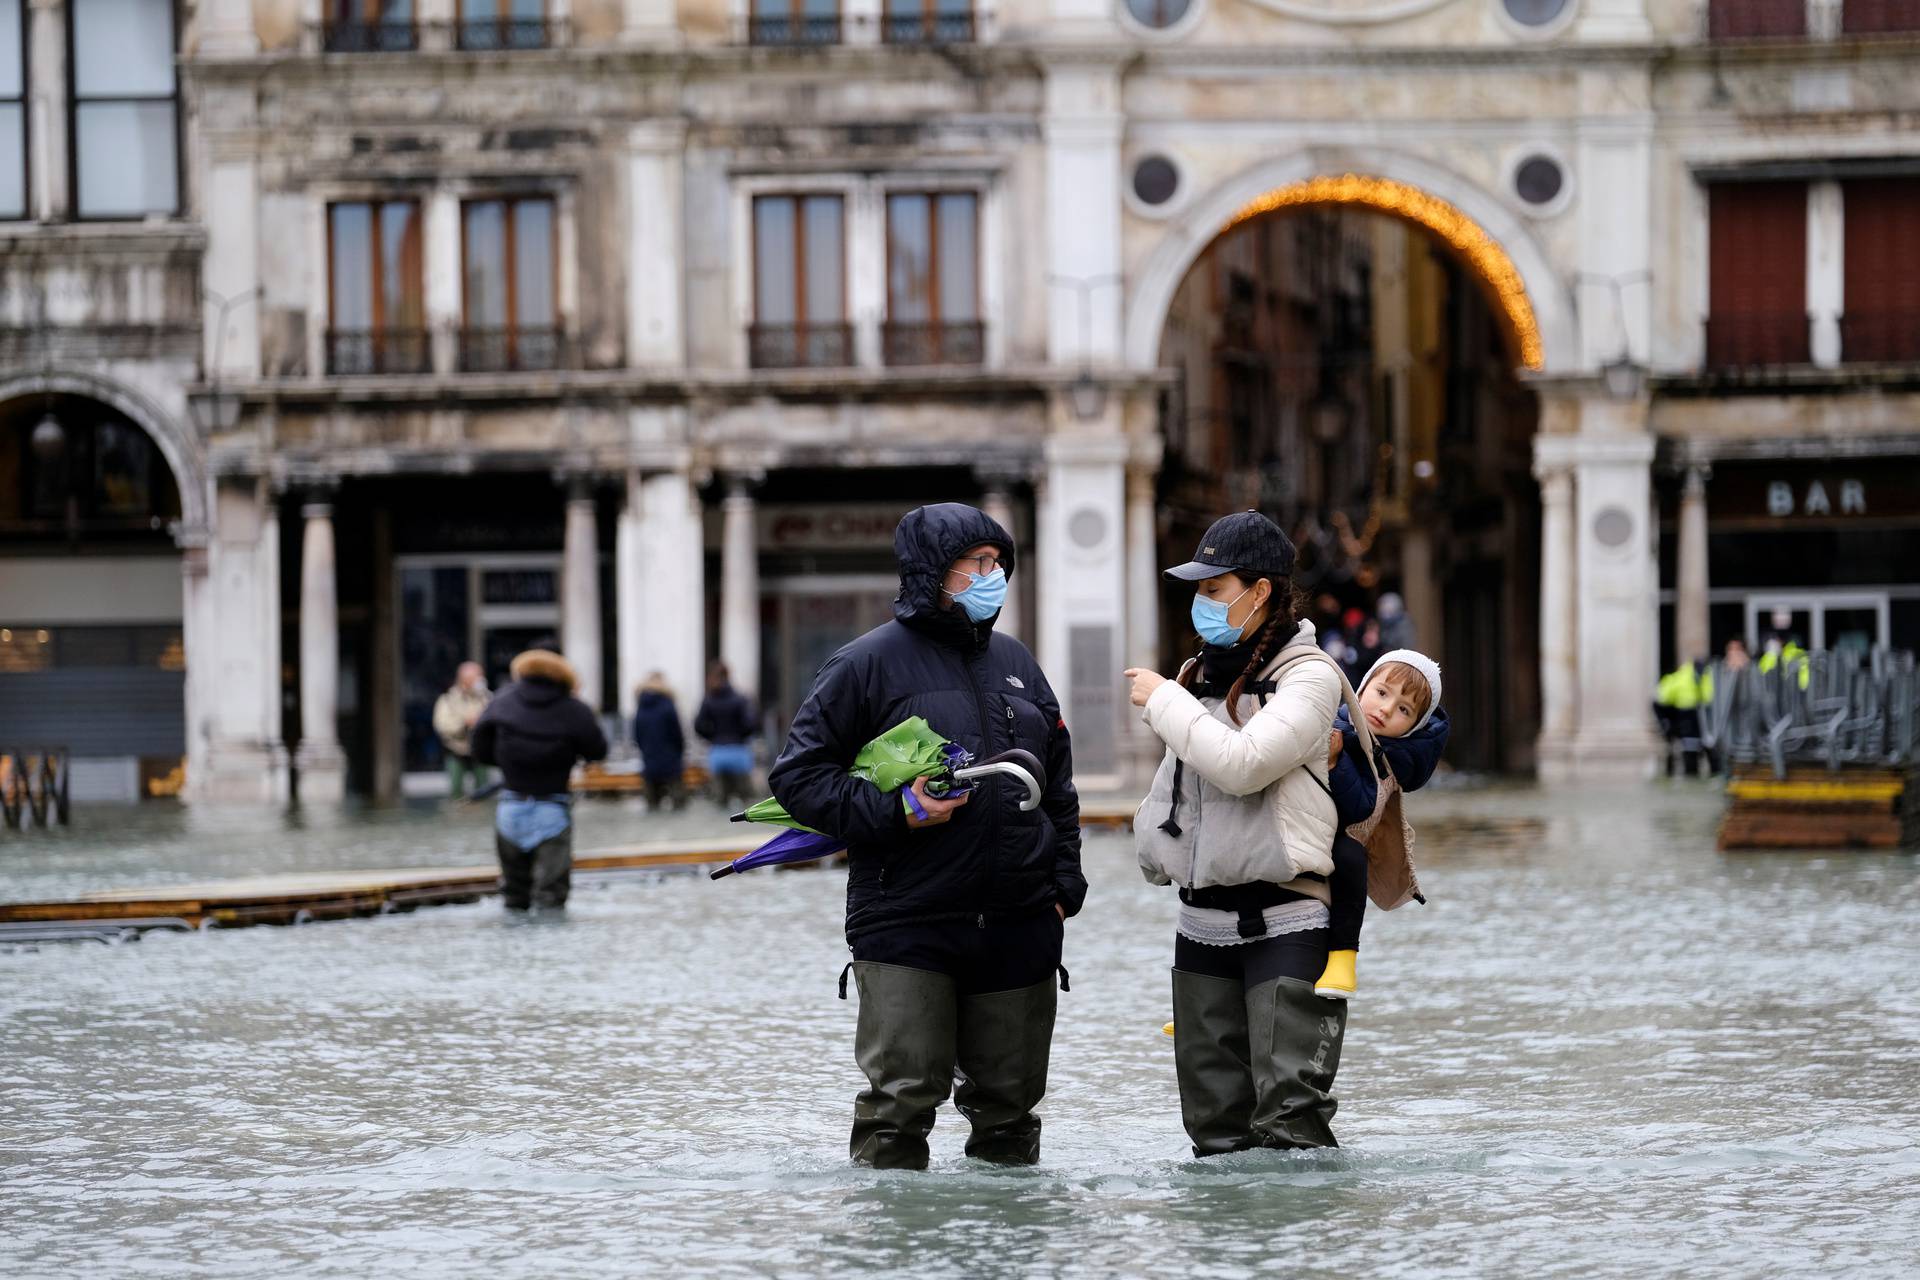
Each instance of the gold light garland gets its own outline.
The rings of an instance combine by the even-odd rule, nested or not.
[[[1416,187],[1393,180],[1347,173],[1339,176],[1322,176],[1274,189],[1252,200],[1235,213],[1222,230],[1222,234],[1251,219],[1283,209],[1335,205],[1368,207],[1426,228],[1453,249],[1483,279],[1494,294],[1525,368],[1537,370],[1543,366],[1543,348],[1537,321],[1520,274],[1506,253],[1480,226],[1451,204]]]

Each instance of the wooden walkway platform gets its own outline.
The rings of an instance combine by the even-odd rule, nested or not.
[[[490,863],[455,867],[292,873],[89,893],[68,900],[0,903],[0,944],[7,941],[5,926],[66,926],[89,922],[122,929],[238,927],[293,924],[385,914],[426,906],[473,902],[497,892],[498,868]],[[778,832],[768,827],[740,827],[731,832],[698,839],[648,842],[593,850],[574,857],[575,876],[589,877],[685,868],[716,867],[758,847]],[[1083,827],[1120,828],[1130,824],[1131,807],[1094,803],[1083,814]]]
[[[1784,778],[1776,777],[1768,765],[1736,765],[1726,788],[1730,804],[1720,827],[1718,846],[1723,850],[1891,848],[1920,844],[1920,769],[1848,766],[1836,771],[1819,766],[1792,766]]]

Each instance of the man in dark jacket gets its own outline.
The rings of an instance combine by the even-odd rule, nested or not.
[[[726,807],[736,796],[743,804],[751,799],[751,783],[754,760],[751,740],[758,732],[757,719],[752,704],[746,696],[732,686],[729,669],[724,663],[714,662],[709,671],[708,690],[696,715],[694,727],[696,733],[709,743],[708,766],[713,778],[719,802]]]
[[[909,512],[895,533],[902,582],[893,620],[844,647],[823,666],[769,778],[774,795],[800,822],[848,839],[850,855],[846,927],[860,999],[855,1055],[870,1084],[856,1099],[850,1149],[855,1161],[880,1167],[925,1168],[936,1108],[950,1093],[972,1125],[967,1154],[1005,1164],[1037,1161],[1041,1123],[1031,1112],[1044,1094],[1065,918],[1079,911],[1087,889],[1081,870],[1078,799],[1071,780],[1070,740],[1056,700],[1033,655],[1015,639],[992,632],[1016,553],[1008,531],[972,506],[939,503]],[[1043,761],[1048,783],[1039,809],[1020,812],[1023,789],[995,776],[969,794],[944,800],[928,796],[923,778],[911,788],[924,819],[897,793],[886,793],[847,772],[865,742],[914,715],[979,757],[1018,748]]]
[[[578,680],[570,664],[557,653],[531,649],[515,657],[510,668],[513,682],[490,702],[475,725],[471,740],[474,759],[501,768],[504,784],[496,810],[496,846],[502,869],[504,903],[509,910],[524,911],[530,906],[564,908],[570,889],[571,851],[570,773],[577,760],[604,760],[609,746],[593,711],[572,694]]]

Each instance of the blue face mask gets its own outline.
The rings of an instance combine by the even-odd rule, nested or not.
[[[1001,611],[1006,599],[1008,587],[1005,571],[997,567],[986,575],[968,574],[969,586],[960,592],[954,593],[953,597],[971,621],[978,623],[987,620]]]
[[[1253,588],[1249,588],[1229,602],[1219,602],[1196,593],[1191,606],[1191,617],[1199,637],[1205,644],[1222,648],[1231,647],[1242,638],[1244,623],[1238,627],[1230,625],[1228,619],[1230,609]]]

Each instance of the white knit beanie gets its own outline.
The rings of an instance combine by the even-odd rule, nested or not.
[[[1396,649],[1380,655],[1356,690],[1356,694],[1365,688],[1382,665],[1391,662],[1401,663],[1419,672],[1429,685],[1431,696],[1427,710],[1409,732],[1416,732],[1427,724],[1441,703],[1442,691],[1441,669],[1438,664],[1426,655],[1410,649]]]

